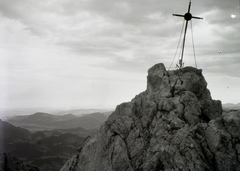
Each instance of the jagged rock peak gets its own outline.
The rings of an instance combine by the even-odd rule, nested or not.
[[[86,139],[79,149],[77,154],[70,159],[63,167],[60,171],[102,171],[120,171],[124,170],[129,171],[181,170],[240,170],[240,131],[240,112],[226,113],[222,114],[222,109],[221,102],[213,100],[207,87],[207,83],[202,75],[202,71],[192,67],[186,67],[179,70],[167,71],[163,64],[157,64],[148,70],[147,83],[147,89],[138,95],[129,102],[123,103],[117,106],[115,111],[110,115],[108,119],[102,126],[99,133],[94,137]]]

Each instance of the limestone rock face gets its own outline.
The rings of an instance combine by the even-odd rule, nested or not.
[[[62,167],[61,171],[132,171],[136,170],[143,171],[168,170],[217,170],[221,171],[234,170],[240,170],[240,112],[234,111],[223,114],[222,109],[221,102],[213,100],[207,87],[207,83],[202,75],[202,71],[191,67],[187,67],[179,70],[167,71],[164,65],[160,63],[154,66],[148,70],[147,83],[147,89],[128,102],[120,104],[104,124],[97,135],[86,140],[79,149],[78,153],[74,156]]]

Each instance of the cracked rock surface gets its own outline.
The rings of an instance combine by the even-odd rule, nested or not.
[[[148,70],[147,83],[147,89],[128,102],[120,104],[108,119],[102,126],[99,132],[96,136],[87,139],[75,155],[62,167],[61,171],[135,171],[182,170],[190,170],[194,171],[211,170],[221,171],[240,170],[240,111],[223,112],[221,102],[212,99],[201,70],[192,67],[188,67],[178,70],[167,71],[164,65],[160,63],[154,66]]]

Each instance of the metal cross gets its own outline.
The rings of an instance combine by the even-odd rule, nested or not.
[[[184,17],[184,18],[186,21],[184,36],[183,41],[182,49],[182,53],[181,57],[179,61],[179,68],[182,68],[183,66],[183,57],[185,42],[186,35],[188,23],[188,20],[189,22],[192,18],[197,19],[204,19],[200,17],[191,16],[193,15],[190,13],[191,4],[191,0],[190,0],[189,4],[188,11],[185,15],[175,14],[173,14],[173,16]]]

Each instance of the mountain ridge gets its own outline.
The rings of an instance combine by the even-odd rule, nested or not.
[[[11,118],[7,119],[6,121],[14,125],[34,131],[52,130],[55,129],[71,129],[81,127],[85,129],[98,129],[104,121],[106,121],[108,116],[105,115],[99,112],[95,113],[88,114],[80,116],[76,116],[72,114],[59,115],[55,115],[41,112],[38,112],[31,115],[18,116]]]
[[[90,134],[94,134],[94,131],[88,131],[81,128],[75,130],[80,132],[77,135],[67,131],[69,130],[49,131],[43,131],[32,133],[26,129],[19,127],[13,125],[4,121],[0,120],[0,152],[8,155],[0,157],[0,171],[1,167],[5,167],[4,160],[9,159],[10,161],[6,163],[14,166],[8,168],[25,168],[25,165],[13,157],[10,157],[13,155],[20,159],[26,163],[30,163],[37,166],[40,171],[50,170],[54,171],[59,170],[69,157],[73,155],[77,151],[77,147],[84,141],[85,137],[89,136]]]
[[[223,103],[223,108],[229,110],[240,110],[240,103],[235,103],[237,104],[231,103],[225,103],[224,105]]]

